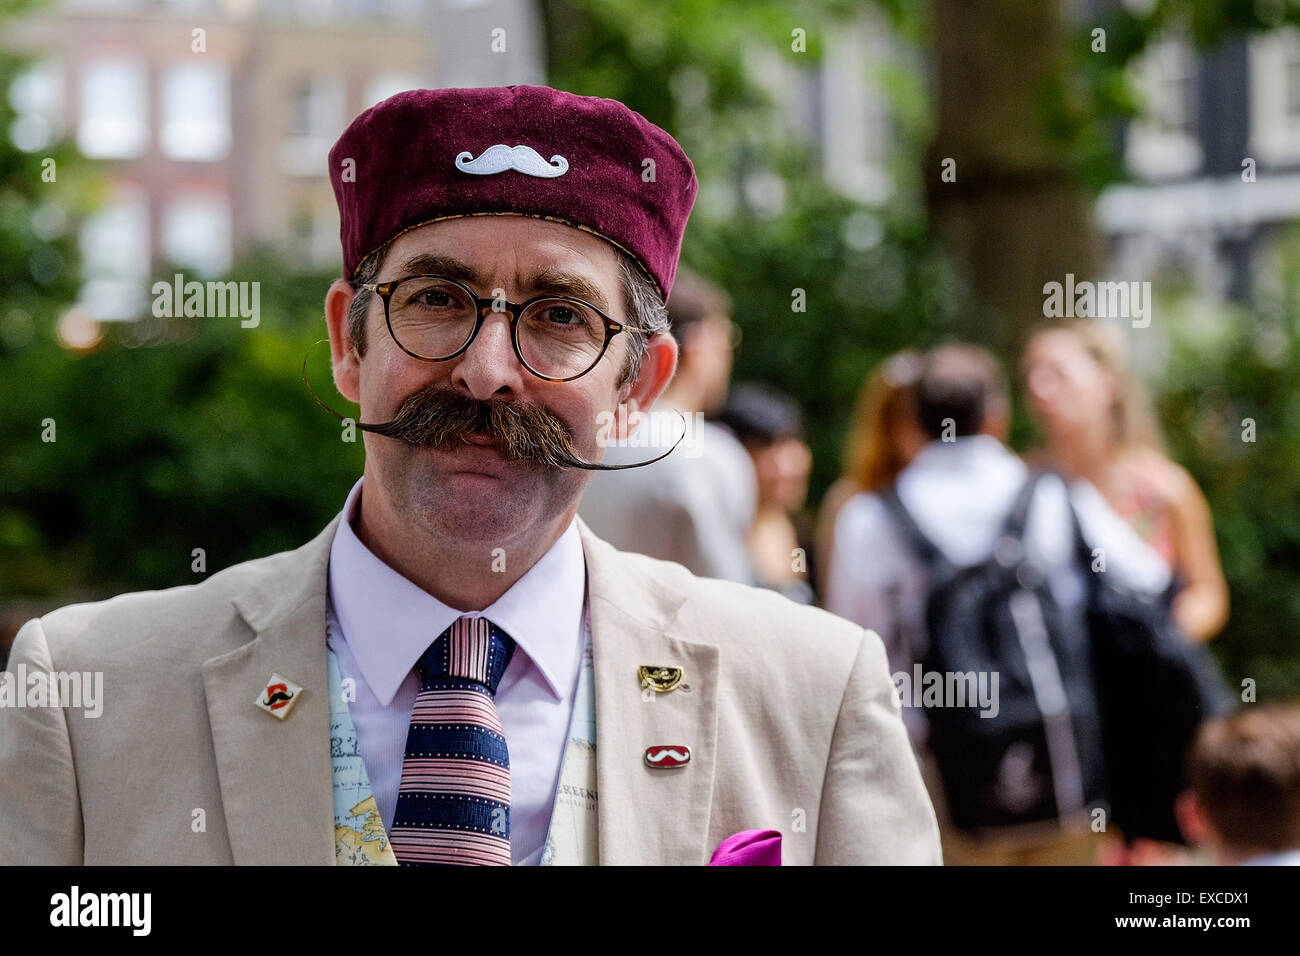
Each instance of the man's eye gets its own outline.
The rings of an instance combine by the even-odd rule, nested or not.
[[[551,306],[546,309],[545,316],[548,321],[554,324],[563,325],[573,324],[579,320],[575,310],[565,306]]]
[[[451,303],[451,298],[446,292],[435,289],[430,289],[422,292],[417,295],[417,301],[425,305],[436,307],[445,307]]]

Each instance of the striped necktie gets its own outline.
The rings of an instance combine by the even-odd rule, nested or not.
[[[510,787],[509,755],[494,696],[515,648],[515,641],[484,617],[461,617],[435,640],[414,667],[422,685],[412,712],[390,842],[400,865],[511,865],[509,831]]]

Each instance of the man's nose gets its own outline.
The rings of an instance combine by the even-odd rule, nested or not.
[[[509,312],[486,309],[482,325],[466,352],[457,359],[452,374],[453,385],[464,387],[471,396],[480,401],[520,392],[523,384],[523,376],[527,374],[514,352],[511,335],[511,316]]]

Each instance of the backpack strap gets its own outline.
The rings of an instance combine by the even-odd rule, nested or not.
[[[1044,476],[1044,472],[1032,470],[1014,499],[1010,510],[1002,528],[1002,536],[1010,537],[1022,542],[1034,496],[1040,481]]]
[[[897,485],[892,485],[880,495],[883,503],[904,535],[910,542],[928,568],[933,568],[941,562],[946,562],[946,558],[933,542],[924,534],[909,511],[903,504],[897,490]]]
[[[1065,481],[1066,497],[1071,524],[1076,564],[1083,570],[1089,596],[1095,596],[1102,584],[1101,576],[1092,570],[1093,549],[1084,532],[1068,481]]]

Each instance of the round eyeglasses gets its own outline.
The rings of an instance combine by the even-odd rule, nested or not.
[[[563,295],[545,295],[519,303],[481,297],[459,280],[437,275],[414,275],[387,282],[362,284],[358,287],[376,293],[383,300],[387,326],[396,344],[411,357],[427,361],[447,361],[465,353],[482,326],[486,311],[509,311],[513,348],[522,365],[534,376],[553,382],[566,382],[583,376],[599,363],[614,336],[623,331],[638,332],[645,331],[615,322],[595,306],[583,300]]]

